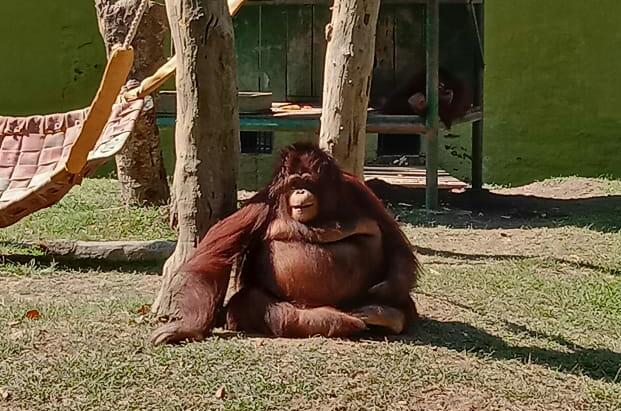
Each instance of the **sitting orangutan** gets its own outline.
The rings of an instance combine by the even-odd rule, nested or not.
[[[409,242],[392,216],[388,214],[380,200],[356,177],[341,170],[333,159],[314,144],[298,143],[284,150],[277,169],[270,183],[235,213],[213,226],[199,244],[192,258],[181,269],[186,279],[181,291],[180,308],[181,318],[162,326],[153,333],[152,340],[155,344],[204,339],[216,325],[230,330],[282,337],[348,337],[369,329],[396,334],[404,332],[418,314],[410,293],[415,285],[420,266]],[[224,300],[235,261],[242,261],[239,277],[239,290],[224,307]]]

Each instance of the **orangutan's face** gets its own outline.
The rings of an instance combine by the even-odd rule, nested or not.
[[[311,221],[319,214],[319,203],[317,198],[310,190],[303,188],[299,188],[291,191],[289,195],[288,201],[290,216],[295,220],[302,223],[306,223]]]

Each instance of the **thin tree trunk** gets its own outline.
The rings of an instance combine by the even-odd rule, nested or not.
[[[124,204],[164,204],[168,202],[170,194],[165,172],[160,144],[160,137],[156,122],[157,93],[153,96],[156,107],[142,114],[136,123],[135,128],[126,145],[116,157],[117,173],[121,188],[121,196]],[[151,74],[165,62],[164,51],[164,36],[167,31],[167,18],[164,6],[151,1],[143,17],[136,36],[132,44],[135,50],[135,60],[130,76],[131,80],[140,81]],[[108,54],[115,44],[123,43],[130,24],[136,13],[140,0],[95,0],[100,31],[105,42]]]
[[[363,173],[365,155],[367,110],[370,91],[376,32],[380,0],[334,0],[331,22],[326,28],[327,49],[326,53],[320,138],[320,146],[330,152],[343,168],[361,177]]]
[[[232,20],[225,0],[167,0],[166,4],[177,58],[176,84],[177,90],[177,117],[175,141],[177,157],[173,185],[173,211],[171,217],[178,227],[178,240],[176,249],[164,266],[163,283],[152,310],[160,316],[174,316],[177,312],[176,297],[184,278],[177,270],[191,255],[199,241],[213,224],[236,209],[237,197],[236,181],[240,151],[234,37]]]

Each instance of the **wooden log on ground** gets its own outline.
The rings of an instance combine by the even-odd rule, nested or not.
[[[108,262],[160,262],[169,258],[173,253],[177,242],[164,240],[142,241],[87,241],[55,240],[54,241],[28,242],[20,244],[26,247],[38,248],[48,256],[74,260],[104,260]]]

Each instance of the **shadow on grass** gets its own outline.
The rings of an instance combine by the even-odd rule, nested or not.
[[[415,344],[442,347],[457,351],[466,351],[484,359],[509,360],[519,360],[525,363],[532,363],[542,365],[554,370],[577,375],[585,375],[593,379],[601,380],[612,383],[621,383],[621,353],[616,352],[605,349],[588,348],[577,345],[559,336],[553,336],[530,330],[526,327],[510,323],[505,323],[507,330],[516,334],[527,334],[532,337],[548,340],[564,347],[566,351],[561,351],[533,346],[516,346],[510,345],[501,338],[469,324],[456,321],[440,321],[432,319],[424,319],[418,324],[414,326],[408,335],[389,338],[389,340]]]
[[[446,348],[455,351],[471,353],[483,359],[506,360],[518,360],[524,363],[538,364],[560,372],[587,376],[593,379],[617,384],[621,383],[621,353],[608,350],[583,347],[573,343],[560,336],[555,336],[531,330],[526,327],[508,322],[504,324],[507,330],[515,334],[526,334],[531,337],[546,340],[565,347],[564,351],[532,346],[518,346],[510,345],[501,338],[467,323],[455,321],[441,321],[433,319],[423,319],[412,327],[406,335],[388,336],[368,332],[351,340],[358,341],[386,341]],[[236,332],[219,329],[213,333],[219,338],[226,339],[245,338],[274,339],[263,335],[254,333]]]
[[[33,267],[34,271],[49,272],[52,270],[65,271],[98,271],[105,272],[114,271],[124,273],[130,273],[139,272],[143,274],[153,274],[158,275],[162,272],[163,262],[112,262],[100,259],[75,259],[42,255],[20,254],[12,254],[6,255],[0,254],[0,265],[28,265]]]
[[[615,268],[598,265],[586,262],[577,261],[573,261],[555,257],[547,256],[508,254],[476,254],[462,253],[445,250],[437,250],[429,248],[417,246],[413,246],[414,250],[421,255],[460,259],[473,261],[490,260],[518,260],[541,259],[551,260],[557,263],[565,264],[580,268],[594,270],[617,276],[621,275],[621,268]]]
[[[619,215],[621,208],[621,195],[616,195],[570,199],[558,199],[516,194],[499,194],[487,191],[467,191],[459,193],[441,190],[438,197],[441,205],[450,211],[437,213],[424,217],[414,214],[401,218],[402,221],[424,226],[431,217],[435,223],[455,228],[479,228],[484,229],[532,227],[587,226],[602,232],[613,232],[621,230],[621,219]],[[425,202],[425,189],[407,188],[389,184],[380,180],[371,180],[366,183],[378,196],[387,202],[395,204],[403,204],[423,209]]]

